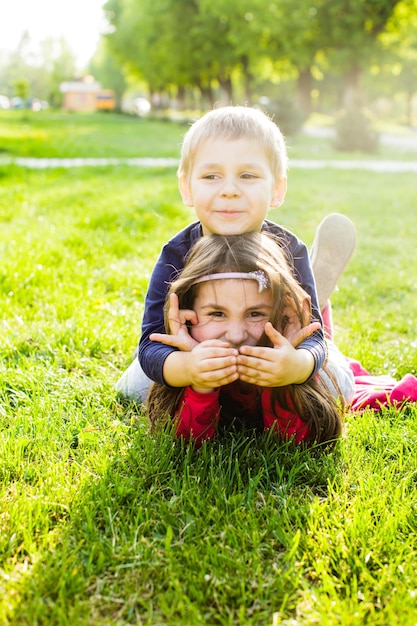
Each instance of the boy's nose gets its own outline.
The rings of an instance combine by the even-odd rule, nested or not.
[[[240,195],[240,193],[238,185],[237,185],[235,180],[231,178],[225,180],[223,186],[221,190],[221,195],[225,197],[234,197]]]

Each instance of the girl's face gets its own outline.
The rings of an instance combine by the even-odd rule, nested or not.
[[[190,332],[193,338],[199,342],[210,339],[216,339],[228,342],[230,346],[237,349],[243,345],[255,346],[258,342],[263,333],[266,322],[270,319],[273,304],[271,289],[266,289],[259,293],[257,280],[227,278],[228,279],[217,279],[210,282],[204,282],[199,286],[193,309],[196,313],[198,318],[198,325],[191,325]]]

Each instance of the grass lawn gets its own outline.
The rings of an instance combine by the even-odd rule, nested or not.
[[[38,114],[28,111],[0,111],[0,155],[43,157],[177,157],[182,137],[187,128],[186,124],[174,124],[158,120],[146,121],[142,118],[109,113],[95,114],[79,114],[56,112],[42,112]]]
[[[2,308],[0,347],[0,625],[159,626],[387,625],[414,626],[417,622],[417,516],[416,499],[417,453],[417,408],[347,416],[346,435],[332,453],[299,450],[266,437],[230,432],[198,450],[183,447],[167,433],[151,438],[145,418],[136,406],[119,399],[113,385],[129,362],[138,338],[144,295],[152,268],[163,242],[192,219],[194,214],[180,202],[174,169],[117,167],[35,170],[0,165],[0,284]],[[415,174],[383,174],[356,171],[294,170],[290,172],[287,201],[269,216],[294,230],[310,246],[317,223],[330,211],[344,212],[356,223],[359,246],[332,299],[338,346],[376,374],[417,374],[417,303]],[[9,153],[32,156],[177,156],[183,127],[167,123],[89,116],[46,116],[43,130],[21,135],[9,124],[9,140],[2,138],[8,118],[0,114],[0,146]]]

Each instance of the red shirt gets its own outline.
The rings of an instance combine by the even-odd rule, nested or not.
[[[174,418],[176,425],[176,435],[187,440],[194,439],[198,444],[213,437],[220,419],[222,408],[227,408],[229,412],[232,406],[235,415],[255,420],[260,413],[265,429],[273,428],[284,439],[293,438],[297,444],[308,438],[309,432],[308,426],[294,410],[289,410],[275,404],[275,413],[272,408],[271,397],[272,389],[253,386],[243,387],[238,380],[228,385],[217,389],[205,394],[196,392],[190,387],[185,388],[178,405]],[[290,407],[293,403],[289,401]]]

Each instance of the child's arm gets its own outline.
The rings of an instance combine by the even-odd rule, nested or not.
[[[299,317],[294,307],[290,303],[284,308],[283,315],[288,319],[283,332],[284,337],[289,340],[294,347],[299,347],[313,332],[321,330],[321,323],[318,321],[311,321],[311,298],[307,295],[302,302],[302,316],[303,324],[301,325]]]
[[[268,222],[268,230],[279,237],[282,241],[283,249],[286,251],[288,260],[293,267],[293,274],[297,281],[311,298],[311,305],[312,309],[311,322],[320,321],[320,328],[306,337],[298,347],[309,352],[312,356],[314,361],[314,366],[311,372],[310,377],[314,376],[322,367],[326,358],[326,347],[315,284],[310,258],[306,245],[297,237],[292,233],[275,224]]]
[[[163,365],[168,355],[176,348],[150,340],[150,334],[155,333],[164,333],[164,305],[169,287],[171,282],[183,268],[185,257],[195,241],[201,236],[201,230],[198,224],[192,224],[179,233],[163,247],[161,254],[153,270],[146,296],[142,324],[142,331],[139,346],[139,360],[141,367],[147,376],[158,383],[165,384],[163,376]]]
[[[188,324],[194,325],[198,323],[198,319],[196,314],[193,310],[179,309],[179,303],[177,293],[171,293],[169,300],[169,309],[168,314],[170,330],[170,334],[166,333],[152,333],[149,337],[150,341],[160,342],[168,346],[174,347],[182,351],[190,351],[199,343],[190,336]]]
[[[169,386],[176,387],[183,387],[190,386],[201,393],[207,393],[214,388],[228,384],[237,378],[236,359],[238,351],[230,348],[228,344],[214,340],[198,344],[190,335],[186,323],[196,324],[198,320],[194,311],[179,309],[178,298],[176,294],[170,294],[169,318],[171,334],[155,333],[150,336],[150,340],[178,348],[179,352],[174,352],[167,356],[164,365],[164,379]],[[289,321],[286,328],[285,337],[295,348],[306,338],[320,327],[320,323],[313,323],[301,328],[298,317],[293,315],[293,311],[289,306],[286,312]],[[286,367],[290,361],[296,359],[298,364],[297,375],[302,374],[301,363],[302,356],[311,372],[314,365],[314,359],[308,351],[300,350],[295,353],[280,334],[276,333],[274,337],[275,341],[283,340],[283,344],[288,350],[273,354],[274,360],[279,360],[282,367]],[[310,309],[309,301],[305,301],[305,316]],[[277,382],[274,386],[289,383],[281,383]],[[294,377],[290,371],[287,375]]]
[[[301,347],[296,349],[286,338],[273,328],[269,321],[265,326],[265,332],[273,344],[273,347],[243,346],[239,349],[238,365],[237,370],[241,381],[265,387],[275,387],[302,383],[309,379],[314,371],[315,363],[314,358],[310,351]]]

